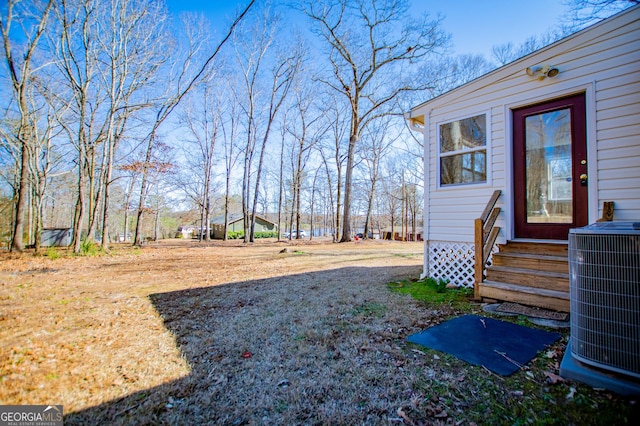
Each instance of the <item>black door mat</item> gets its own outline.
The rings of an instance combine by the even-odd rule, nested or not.
[[[495,309],[498,312],[515,314],[528,316],[530,317],[560,321],[566,321],[569,314],[566,313],[553,311],[540,308],[526,306],[510,302],[505,302]]]
[[[407,337],[407,341],[453,355],[471,364],[482,366],[498,374],[507,376],[519,370],[547,346],[552,344],[561,337],[559,333],[536,329],[490,318],[473,315],[465,315],[447,321]]]

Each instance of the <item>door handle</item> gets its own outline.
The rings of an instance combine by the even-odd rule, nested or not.
[[[581,174],[579,178],[581,182],[582,185],[586,185],[588,177],[588,175],[583,173],[584,174]]]

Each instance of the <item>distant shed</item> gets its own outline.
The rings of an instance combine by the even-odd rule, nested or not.
[[[41,233],[41,247],[67,247],[71,245],[72,241],[73,229],[71,228],[44,228]]]

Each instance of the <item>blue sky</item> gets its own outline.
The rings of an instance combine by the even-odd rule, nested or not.
[[[561,0],[537,0],[533,1],[517,0],[506,1],[502,0],[416,0],[415,3],[420,5],[431,14],[441,12],[445,17],[443,24],[444,29],[452,34],[455,51],[459,54],[468,53],[481,53],[488,57],[491,51],[492,46],[512,42],[517,46],[530,36],[541,35],[560,23],[561,18],[565,15],[566,9]]]
[[[562,0],[538,0],[534,1],[512,0],[411,0],[417,13],[425,11],[434,16],[438,13],[444,14],[443,28],[451,34],[456,54],[476,53],[485,55],[489,59],[492,46],[512,41],[516,46],[530,36],[541,35],[558,24],[567,11]],[[170,12],[177,14],[183,11],[197,11],[202,12],[217,25],[222,25],[232,16],[238,5],[245,5],[247,1],[225,0],[167,0]]]

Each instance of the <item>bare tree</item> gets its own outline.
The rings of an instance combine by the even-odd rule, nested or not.
[[[640,0],[562,0],[569,12],[564,16],[563,23],[554,29],[547,30],[544,34],[537,36],[531,36],[519,45],[515,45],[511,42],[497,45],[492,48],[492,56],[499,66],[504,65],[537,50],[600,20],[604,19],[627,8],[631,7],[640,3]]]
[[[430,83],[423,79],[414,79],[410,72],[411,67],[417,60],[436,52],[447,43],[448,37],[441,31],[439,19],[431,20],[425,13],[420,21],[410,20],[409,15],[409,2],[402,0],[383,1],[379,0],[330,0],[324,1],[310,0],[305,3],[304,11],[311,19],[315,29],[328,48],[327,57],[333,74],[331,79],[323,80],[327,85],[345,97],[350,106],[350,131],[345,184],[342,243],[351,240],[350,216],[355,150],[363,128],[372,120],[383,114],[388,113],[393,101],[403,92],[426,89]],[[403,65],[402,74],[398,68]],[[398,78],[402,75],[408,78]]]
[[[152,127],[146,138],[147,144],[141,177],[141,184],[134,245],[142,245],[142,223],[146,197],[148,193],[149,174],[153,166],[152,162],[158,129],[171,114],[186,95],[203,76],[212,62],[218,55],[223,46],[230,38],[236,27],[254,4],[255,0],[250,0],[248,4],[238,15],[223,38],[194,74],[189,76],[189,71],[196,56],[198,43],[193,44],[195,34],[191,34],[188,51],[177,72],[172,76],[171,81],[175,87],[159,103],[152,122]],[[191,27],[185,23],[185,28],[191,29]]]
[[[8,71],[11,82],[12,95],[15,99],[18,111],[19,121],[16,133],[16,138],[19,148],[20,175],[15,214],[11,250],[19,252],[23,250],[24,217],[26,213],[29,181],[29,166],[33,147],[35,140],[36,112],[30,109],[27,98],[29,93],[33,88],[34,80],[33,69],[36,52],[47,25],[54,0],[47,1],[41,10],[17,0],[8,0],[6,8],[6,16],[0,13],[0,31],[2,35],[2,45],[3,61]],[[21,17],[18,22],[19,30],[12,29],[12,25],[17,17]]]
[[[277,115],[287,96],[302,63],[303,55],[301,50],[295,49],[294,51],[285,55],[277,60],[278,64],[272,72],[272,83],[268,106],[268,112],[266,122],[266,126],[262,138],[262,145],[260,151],[260,157],[256,174],[256,178],[250,230],[250,241],[254,242],[254,235],[256,215],[256,210],[266,146],[274,122]]]
[[[100,198],[96,198],[96,159],[102,147],[104,136],[100,130],[106,97],[106,93],[97,78],[101,59],[98,45],[92,31],[93,26],[102,14],[99,3],[94,0],[61,0],[54,5],[57,28],[48,35],[60,78],[60,85],[56,91],[52,91],[50,102],[64,104],[65,108],[56,111],[58,121],[76,150],[77,184],[77,196],[73,224],[73,249],[75,253],[79,252],[85,220],[89,216],[90,222],[87,238],[92,239],[97,225],[96,219]]]
[[[239,34],[234,43],[237,63],[241,70],[242,86],[235,89],[235,101],[239,104],[244,117],[243,123],[246,141],[243,147],[242,211],[243,215],[244,243],[249,241],[250,216],[251,174],[257,141],[257,117],[259,113],[256,99],[259,88],[259,78],[264,58],[268,49],[273,41],[273,34],[268,32],[266,26],[250,32],[252,39],[243,39]]]
[[[187,142],[189,148],[185,154],[186,160],[191,167],[195,166],[198,173],[202,179],[193,179],[192,182],[198,182],[197,192],[199,196],[198,202],[200,206],[201,224],[201,231],[198,238],[208,241],[210,237],[210,221],[212,209],[211,198],[212,181],[214,174],[214,153],[216,144],[221,127],[221,106],[216,94],[219,86],[213,76],[209,76],[203,82],[199,90],[193,92],[188,104],[185,109],[183,120],[192,139]]]
[[[493,46],[492,51],[493,58],[497,63],[500,66],[504,65],[529,54],[537,50],[554,42],[564,36],[566,32],[554,30],[550,30],[539,36],[530,36],[517,46],[510,42],[504,44]]]
[[[33,182],[32,186],[33,222],[32,230],[33,230],[35,252],[38,253],[41,245],[41,234],[44,224],[44,200],[47,189],[47,184],[51,178],[52,170],[61,160],[53,145],[55,126],[53,114],[47,114],[42,133],[36,128],[37,143],[33,148],[33,154],[31,157],[31,174]],[[43,104],[42,108],[46,108]]]
[[[242,188],[244,237],[244,242],[253,242],[254,236],[256,210],[266,146],[274,120],[285,100],[302,60],[302,52],[296,48],[288,52],[274,44],[278,29],[278,18],[268,6],[255,20],[247,24],[234,40],[236,62],[239,67],[242,81],[235,94],[243,113],[246,142],[243,147],[244,155]],[[254,163],[255,156],[259,156],[257,167]]]
[[[281,229],[284,199],[284,176],[285,152],[288,118],[286,110],[281,116],[280,137],[280,154],[278,176],[279,185],[278,188],[277,224],[278,234],[278,239],[279,241],[282,234]]]
[[[151,87],[159,69],[166,60],[166,48],[156,40],[157,35],[163,31],[164,23],[164,15],[158,4],[149,4],[144,0],[131,0],[124,2],[112,0],[107,3],[103,3],[106,9],[95,35],[98,42],[103,60],[99,73],[100,84],[104,86],[107,93],[108,108],[100,133],[104,135],[103,161],[101,165],[100,183],[103,200],[102,217],[102,247],[107,250],[109,242],[109,224],[110,190],[113,179],[114,160],[120,142],[129,126],[132,114],[148,106],[143,96],[143,92]],[[90,222],[97,224],[97,217]]]
[[[318,178],[322,169],[321,167],[318,167],[314,173],[313,182],[311,188],[310,214],[310,232],[309,239],[312,240],[314,235],[315,223],[315,213],[316,199],[316,195],[319,191],[318,184],[319,180]]]
[[[131,208],[131,199],[137,179],[139,167],[134,164],[125,164],[120,166],[119,165],[120,178],[125,180],[127,182],[124,186],[123,211],[123,237],[122,239],[125,243],[130,241],[129,233],[130,235],[129,226],[129,215]]]
[[[453,57],[446,56],[433,61],[429,61],[425,63],[421,73],[429,78],[431,83],[429,94],[433,97],[437,96],[474,79],[494,69],[494,66],[485,59],[483,55],[460,55]]]
[[[371,226],[374,203],[378,182],[380,175],[380,165],[386,155],[398,137],[399,133],[395,131],[390,131],[392,116],[387,116],[374,121],[370,122],[363,134],[363,147],[362,151],[363,161],[367,170],[369,181],[369,187],[367,191],[367,205],[364,226],[363,238],[367,238],[372,230]]]
[[[632,6],[640,3],[640,0],[563,0],[569,11],[568,17],[570,21],[569,24],[572,31],[582,28],[590,24],[606,18],[620,11]]]
[[[382,180],[382,197],[384,201],[384,205],[390,227],[390,239],[394,239],[395,231],[395,227],[398,216],[402,216],[400,211],[402,202],[402,186],[397,184],[399,183],[402,174],[392,168],[388,168],[387,172]]]
[[[292,170],[292,207],[291,212],[292,216],[291,225],[295,223],[296,239],[300,239],[301,209],[302,188],[306,165],[314,147],[327,131],[327,124],[320,121],[324,118],[324,111],[314,106],[315,96],[315,91],[303,81],[295,90],[295,117],[288,129],[295,142],[291,150]]]
[[[226,119],[221,120],[221,129],[223,138],[225,178],[223,239],[225,242],[228,238],[228,227],[230,203],[230,196],[232,171],[239,158],[239,154],[236,150],[236,136],[238,132],[238,127],[240,119],[240,109],[237,103],[232,100],[227,102]],[[231,89],[231,73],[228,73],[226,82],[230,86],[227,88]]]
[[[342,182],[343,171],[346,158],[346,148],[345,144],[348,140],[347,136],[348,132],[348,106],[343,104],[335,97],[335,93],[328,93],[324,98],[326,101],[324,114],[330,125],[327,131],[327,137],[322,140],[317,146],[326,174],[330,207],[331,213],[333,218],[331,227],[332,231],[333,241],[337,242],[339,237],[338,233],[341,223],[341,219],[340,215],[343,183]],[[335,167],[336,177],[333,179],[332,169]],[[332,162],[334,167],[330,167]]]
[[[107,250],[109,241],[109,207],[114,161],[119,143],[127,129],[132,113],[148,105],[138,93],[148,88],[161,63],[167,59],[159,42],[151,38],[161,33],[165,16],[160,6],[144,0],[111,1],[81,0],[59,0],[54,8],[58,26],[50,35],[52,49],[55,53],[56,64],[66,90],[49,90],[49,102],[57,104],[67,102],[67,108],[58,112],[58,120],[77,149],[78,192],[74,222],[74,251],[79,252],[85,217],[89,217],[87,239],[92,241],[98,233],[99,225],[102,221],[102,246]]]

